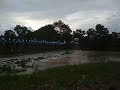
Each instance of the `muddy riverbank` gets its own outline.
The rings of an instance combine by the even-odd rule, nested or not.
[[[7,73],[5,72],[11,72],[11,71],[15,73],[24,74],[30,74],[38,70],[44,70],[50,68],[61,66],[68,65],[76,65],[85,63],[98,62],[105,62],[105,63],[109,61],[113,61],[118,62],[120,61],[120,53],[118,52],[112,52],[96,51],[98,52],[94,51],[85,51],[77,50],[73,50],[69,51],[68,50],[64,51],[61,51],[47,52],[35,54],[22,55],[18,56],[2,58],[0,58],[0,70],[1,74],[3,72]]]

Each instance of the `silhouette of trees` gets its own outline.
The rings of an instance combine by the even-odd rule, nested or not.
[[[79,38],[79,45],[82,50],[120,50],[120,33],[116,32],[112,32],[110,35],[108,28],[107,29],[104,25],[98,24],[95,26],[95,30],[94,28],[91,28],[86,31],[85,31],[81,29],[75,29],[77,30],[72,32],[74,33],[71,33],[72,31],[69,25],[65,24],[62,20],[58,20],[60,21],[57,21],[52,24],[46,25],[33,32],[29,30],[28,29],[26,26],[16,25],[16,28],[15,26],[14,31],[10,30],[5,31],[4,36],[1,36],[1,38],[4,37],[8,39],[9,38],[17,38],[21,40],[23,41],[21,42],[32,40],[38,40],[55,41],[59,41],[66,42],[66,47],[72,46],[71,41],[75,39],[72,38]],[[24,39],[26,40],[23,40]]]
[[[87,31],[87,35],[90,39],[94,39],[96,35],[96,31],[92,28]]]
[[[18,35],[19,37],[24,38],[25,36],[26,35],[32,31],[28,30],[26,26],[16,25],[16,28],[15,26],[14,30]]]
[[[61,27],[65,24],[60,20],[55,22],[54,21],[53,25],[58,33],[62,33],[63,31],[63,27]]]
[[[68,45],[70,43],[72,39],[72,35],[71,34],[72,30],[70,29],[69,25],[64,24],[64,22],[60,20],[58,21],[53,23],[53,25],[55,29],[60,36],[60,40],[64,41],[65,40]]]
[[[16,36],[15,32],[11,30],[7,30],[6,32],[5,30],[4,36],[7,37],[15,37]]]
[[[112,39],[117,39],[118,37],[118,33],[116,32],[112,32]]]
[[[73,32],[73,37],[76,38],[80,38],[80,34],[78,32],[74,31]]]
[[[31,34],[33,35],[31,36],[40,40],[45,40],[54,41],[58,40],[59,36],[60,35],[56,32],[58,31],[55,31],[54,26],[50,24],[51,25],[47,25],[45,26],[40,28],[32,33]]]
[[[66,33],[71,33],[72,31],[68,25],[64,24],[64,21],[63,23],[60,19],[59,21],[53,23],[53,26],[58,29],[56,31],[59,33],[68,32]]]
[[[75,38],[79,38],[79,42],[83,42],[82,41],[86,32],[85,31],[80,29],[76,29],[76,31],[73,31],[73,37]]]
[[[82,29],[77,29],[77,30],[73,32],[73,37],[75,38],[79,38],[80,49],[81,48],[83,50],[120,50],[119,45],[120,45],[119,41],[120,43],[120,33],[114,32],[111,33],[113,34],[109,34],[109,32],[108,28],[107,28],[100,24],[97,24],[95,27],[95,29],[91,28],[86,31],[87,32],[80,30]],[[83,31],[85,34],[82,34]]]
[[[109,34],[109,30],[102,25],[101,24],[97,24],[96,27],[96,33],[99,37],[106,36]]]
[[[66,41],[66,44],[70,44],[72,40],[72,36],[70,32],[66,31],[64,31],[61,36],[62,37],[62,41]]]

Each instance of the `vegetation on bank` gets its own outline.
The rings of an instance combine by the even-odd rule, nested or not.
[[[59,20],[60,21],[55,22],[52,24],[46,25],[42,27],[37,30],[33,31],[29,30],[26,26],[18,25],[13,29],[15,30],[6,30],[4,34],[0,36],[0,53],[13,53],[13,52],[17,53],[26,52],[41,51],[48,50],[52,50],[70,49],[74,47],[74,38],[77,38],[79,43],[78,44],[79,48],[83,50],[93,50],[98,51],[96,50],[107,51],[120,51],[120,34],[119,32],[115,32],[109,33],[109,29],[104,26],[105,25],[98,24],[94,27],[96,28],[91,28],[87,30],[77,29],[75,29],[77,30],[72,32],[72,30],[69,25],[65,24],[63,21]]]
[[[77,65],[67,66],[58,67],[41,71],[35,73],[31,75],[10,75],[0,76],[0,90],[96,90],[100,89],[105,90],[115,90],[120,89],[119,85],[120,83],[120,63],[118,62],[110,62],[106,63],[94,63]]]

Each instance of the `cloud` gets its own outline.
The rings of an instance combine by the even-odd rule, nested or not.
[[[72,26],[73,28],[74,26],[74,30],[76,28],[80,28],[87,29],[91,27],[93,27],[91,28],[95,27],[95,25],[99,23],[104,24],[108,23],[108,21],[112,18],[114,17],[111,15],[114,15],[113,11],[101,11],[97,12],[95,9],[95,11],[93,10],[91,11],[87,11],[89,12],[83,11],[77,12],[73,14],[67,15],[65,19],[68,23],[70,22]]]
[[[90,28],[94,28],[96,24],[100,23],[104,25],[109,28],[110,31],[116,31],[120,32],[119,27],[120,29],[120,24],[119,26],[120,20],[120,4],[119,6],[120,0],[0,0],[0,25],[3,27],[0,27],[1,30],[4,30],[11,29],[17,24],[29,26],[36,30],[37,29],[44,25],[53,23],[53,22],[58,20],[62,20],[67,24],[69,24],[73,31],[74,30],[78,28],[81,28],[85,30],[89,29]]]

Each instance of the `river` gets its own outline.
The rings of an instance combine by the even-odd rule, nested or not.
[[[113,61],[117,62],[120,61],[120,52],[113,52],[97,51],[86,51],[74,50],[71,54],[67,54],[60,57],[54,58],[43,60],[40,61],[38,65],[39,66],[39,70],[42,70],[53,67],[65,65],[73,65],[86,63],[95,62],[104,62]]]
[[[104,62],[113,61],[117,62],[120,61],[120,52],[114,52],[108,51],[110,52],[104,51],[84,51],[78,50],[75,50],[71,51],[59,51],[49,52],[34,54],[22,55],[24,54],[12,56],[7,55],[6,57],[0,57],[0,61],[3,62],[7,61],[8,60],[17,60],[15,59],[21,60],[31,58],[35,61],[33,62],[34,61],[27,62],[29,63],[34,64],[34,68],[27,68],[27,69],[26,73],[30,73],[36,70],[43,70],[54,67],[66,65],[73,65],[86,63],[95,62]],[[41,58],[42,56],[42,60]]]

